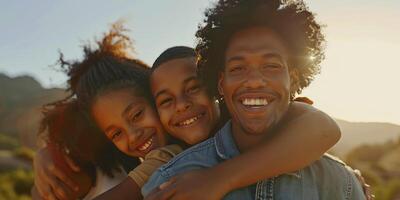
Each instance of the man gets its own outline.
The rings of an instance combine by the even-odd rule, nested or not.
[[[200,53],[199,70],[211,95],[218,96],[223,100],[232,118],[214,137],[185,151],[155,172],[148,182],[141,190],[145,197],[154,189],[176,175],[191,170],[210,167],[238,155],[251,149],[262,141],[269,140],[274,134],[276,129],[284,125],[299,111],[291,107],[291,103],[295,95],[308,85],[319,70],[319,65],[324,56],[323,51],[324,37],[321,32],[319,24],[315,22],[313,13],[309,12],[302,1],[256,0],[220,0],[214,8],[207,10],[205,24],[199,29],[196,35],[199,40],[196,50]],[[235,190],[225,195],[225,199],[365,199],[363,192],[353,172],[342,163],[328,156],[324,157],[305,168],[295,172],[266,180],[259,181],[257,184]],[[170,193],[157,198],[174,199],[174,190]],[[206,193],[203,198],[208,199]],[[249,163],[250,166],[258,163]]]

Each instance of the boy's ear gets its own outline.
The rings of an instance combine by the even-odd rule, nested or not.
[[[218,91],[220,96],[221,96],[225,95],[223,93],[222,84],[224,80],[224,76],[223,72],[219,72],[218,79]]]

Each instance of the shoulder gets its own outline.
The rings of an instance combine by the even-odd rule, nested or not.
[[[325,154],[322,158],[310,166],[312,171],[316,175],[317,183],[320,185],[325,185],[330,187],[330,192],[333,192],[334,190],[339,189],[345,193],[343,194],[346,198],[355,197],[351,199],[363,199],[364,197],[363,190],[361,184],[358,180],[353,169],[350,167],[343,161],[336,157],[329,154]]]
[[[215,153],[214,138],[209,139],[192,147],[187,149],[181,153],[176,156],[153,173],[149,180],[142,188],[142,193],[145,198],[152,190],[153,190],[160,185],[179,173],[193,169],[198,168],[203,164],[208,165],[211,159],[214,148],[214,155]]]
[[[163,171],[170,169],[179,164],[184,163],[188,161],[196,159],[200,161],[205,158],[209,158],[216,154],[215,145],[215,140],[216,139],[212,138],[207,139],[207,140],[193,146],[185,150],[176,156],[167,163],[165,165],[161,166],[160,170]]]

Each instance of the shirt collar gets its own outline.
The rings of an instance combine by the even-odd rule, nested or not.
[[[216,150],[218,155],[221,159],[226,160],[230,159],[240,154],[240,153],[237,147],[232,134],[231,127],[232,124],[230,120],[217,132],[217,133],[214,138],[216,146]]]
[[[214,138],[216,150],[219,157],[224,160],[227,160],[239,155],[240,153],[232,134],[232,129],[231,131],[232,123],[230,119],[216,134]],[[301,178],[301,175],[300,170],[288,173],[284,173],[284,175],[293,176],[291,177]]]

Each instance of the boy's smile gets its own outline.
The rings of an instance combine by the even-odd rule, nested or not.
[[[151,83],[152,93],[155,98],[157,108],[162,124],[168,132],[176,138],[182,140],[188,144],[192,145],[200,142],[208,138],[217,122],[219,118],[219,112],[215,102],[209,96],[197,76],[195,57],[187,57],[183,58],[173,59],[161,64],[158,68],[154,70],[151,76]]]

